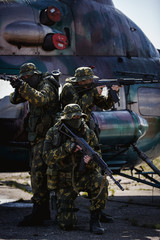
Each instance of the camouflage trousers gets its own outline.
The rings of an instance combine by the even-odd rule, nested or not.
[[[77,191],[78,189],[78,192],[83,191],[88,193],[88,197],[90,201],[90,211],[93,211],[99,209],[103,209],[106,207],[106,203],[108,196],[108,181],[103,179],[102,175],[96,172],[97,173],[87,174],[83,177],[77,178],[75,182],[76,190],[73,188],[72,184],[72,180],[68,178],[67,179],[63,178],[62,181],[60,177],[59,182],[59,187],[56,194],[57,196],[57,212],[58,210],[57,219],[58,223],[60,227],[64,230],[71,230],[75,228],[77,221],[76,213],[76,209],[74,205],[74,202],[78,195]],[[102,185],[102,180],[104,183],[103,188]],[[101,188],[101,193],[100,191]]]
[[[47,167],[43,160],[42,154],[43,152],[43,142],[42,142],[32,145],[31,150],[31,183],[33,195],[32,201],[36,203],[41,204],[47,201],[49,202],[49,192],[47,188],[47,180],[46,171]]]

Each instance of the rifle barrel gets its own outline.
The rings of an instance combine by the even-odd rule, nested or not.
[[[10,81],[15,78],[17,78],[17,75],[10,75],[4,74],[0,74],[0,80]]]

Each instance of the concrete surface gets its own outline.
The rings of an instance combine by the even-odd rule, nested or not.
[[[89,210],[88,212],[89,201],[80,197],[77,198],[76,205],[79,209],[77,213],[78,219],[78,229],[75,231],[62,231],[57,225],[55,221],[55,211],[52,209],[52,220],[45,222],[44,226],[28,227],[17,227],[18,222],[26,215],[31,212],[32,204],[30,200],[31,197],[30,178],[28,173],[0,173],[0,239],[8,239],[47,240],[82,240],[80,239],[87,240],[89,239],[98,240],[104,239],[109,240],[160,240],[160,189],[154,189],[146,185],[134,182],[121,177],[116,177],[122,179],[121,183],[125,190],[123,192],[116,187],[112,182],[110,182],[109,193],[109,200],[107,204],[106,213],[113,216],[115,222],[111,223],[101,223],[105,229],[105,233],[102,235],[95,235],[89,231]]]

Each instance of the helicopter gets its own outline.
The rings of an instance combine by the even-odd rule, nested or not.
[[[0,47],[0,74],[13,75],[18,75],[20,67],[23,63],[30,62],[34,63],[42,72],[51,72],[55,69],[60,69],[61,73],[59,80],[61,87],[65,82],[66,78],[74,75],[75,69],[82,66],[89,66],[93,68],[95,74],[101,79],[116,79],[120,78],[145,79],[150,79],[142,84],[135,84],[121,87],[119,94],[120,98],[119,103],[114,104],[113,110],[105,111],[101,110],[93,111],[93,116],[100,128],[100,142],[103,158],[106,162],[113,173],[147,184],[154,187],[160,188],[160,182],[150,175],[160,175],[160,171],[151,161],[160,156],[160,83],[151,81],[155,79],[160,79],[160,52],[156,49],[143,32],[135,23],[115,7],[112,0],[62,0],[9,0],[7,1],[0,1],[0,18],[1,22]],[[26,171],[29,167],[29,145],[25,126],[27,115],[29,111],[27,102],[16,105],[12,105],[9,100],[9,93],[13,91],[7,81],[1,81],[0,110],[0,130],[1,134],[0,143],[0,151],[1,171]],[[151,168],[151,172],[147,172],[139,170],[135,167],[145,161]],[[142,175],[147,179],[143,180],[132,176],[133,169],[138,175]],[[122,170],[131,170],[131,175],[122,173]]]

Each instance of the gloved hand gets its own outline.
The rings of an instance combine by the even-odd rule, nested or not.
[[[10,83],[13,88],[18,88],[23,84],[23,80],[22,80],[18,78],[16,80],[15,78],[11,80]]]

